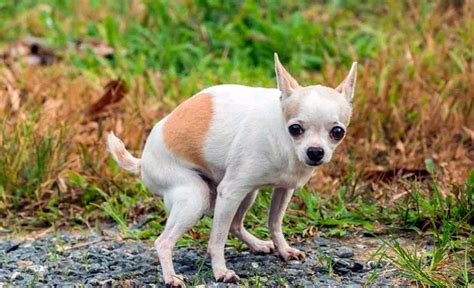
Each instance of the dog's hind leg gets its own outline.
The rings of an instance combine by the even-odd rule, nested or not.
[[[256,190],[248,194],[242,202],[239,207],[236,214],[233,219],[230,230],[235,236],[243,242],[247,244],[252,251],[259,253],[270,253],[274,251],[274,246],[273,241],[266,241],[259,239],[250,233],[245,229],[243,224],[246,212],[252,205],[255,200],[258,191]]]
[[[185,287],[182,277],[176,275],[173,265],[172,257],[173,249],[176,243],[182,235],[194,226],[209,208],[209,189],[206,183],[196,176],[196,180],[191,179],[185,183],[171,188],[164,193],[164,198],[165,204],[170,211],[169,217],[166,223],[165,229],[155,242],[155,247],[157,251],[162,269],[165,283],[173,287]]]

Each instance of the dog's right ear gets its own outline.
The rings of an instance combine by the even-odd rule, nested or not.
[[[282,92],[281,99],[282,100],[283,100],[292,95],[296,90],[300,88],[300,86],[297,82],[287,71],[282,65],[279,60],[278,55],[276,52],[274,55],[275,66],[275,70],[277,81],[278,89]]]

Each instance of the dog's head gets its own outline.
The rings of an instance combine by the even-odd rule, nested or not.
[[[356,81],[357,71],[357,63],[354,62],[349,73],[341,84],[335,89],[319,85],[314,86],[302,87],[296,81],[279,62],[278,56],[275,52],[275,66],[278,88],[281,92],[281,98],[282,112],[286,123],[286,127],[288,134],[291,138],[300,161],[310,166],[315,166],[329,162],[335,149],[345,137],[346,131],[349,124],[352,111],[352,103]]]

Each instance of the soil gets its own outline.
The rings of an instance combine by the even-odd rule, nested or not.
[[[43,236],[37,239],[26,240],[15,237],[0,238],[0,287],[13,285],[22,287],[26,286],[41,287],[48,286],[75,287],[79,284],[88,287],[100,286],[105,287],[162,287],[161,270],[152,241],[123,240],[118,237],[105,236],[88,232],[86,236],[63,232]],[[351,237],[341,238],[327,238],[315,237],[310,241],[293,245],[306,252],[307,258],[303,261],[293,261],[285,262],[276,255],[257,255],[248,251],[237,251],[233,248],[226,248],[226,257],[229,268],[234,269],[242,279],[240,283],[229,284],[215,282],[212,276],[209,257],[205,254],[205,247],[181,247],[175,249],[174,260],[177,273],[184,274],[188,286],[197,286],[201,285],[215,287],[257,286],[272,287],[280,286],[299,287],[340,286],[348,287],[404,285],[409,282],[399,276],[398,271],[390,264],[372,256],[381,244],[381,240],[355,232]]]

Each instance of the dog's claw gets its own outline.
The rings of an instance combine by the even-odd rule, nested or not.
[[[299,260],[297,261],[303,260],[306,258],[306,254],[303,252],[297,249],[290,247],[285,247],[287,248],[279,249],[279,253],[282,258],[286,261],[293,260]]]
[[[215,277],[218,282],[233,283],[237,282],[241,279],[240,278],[233,270],[225,270],[215,275]]]
[[[173,275],[171,279],[168,281],[166,281],[166,286],[169,287],[178,288],[182,288],[186,287],[185,283],[184,282],[184,277],[181,275]]]

